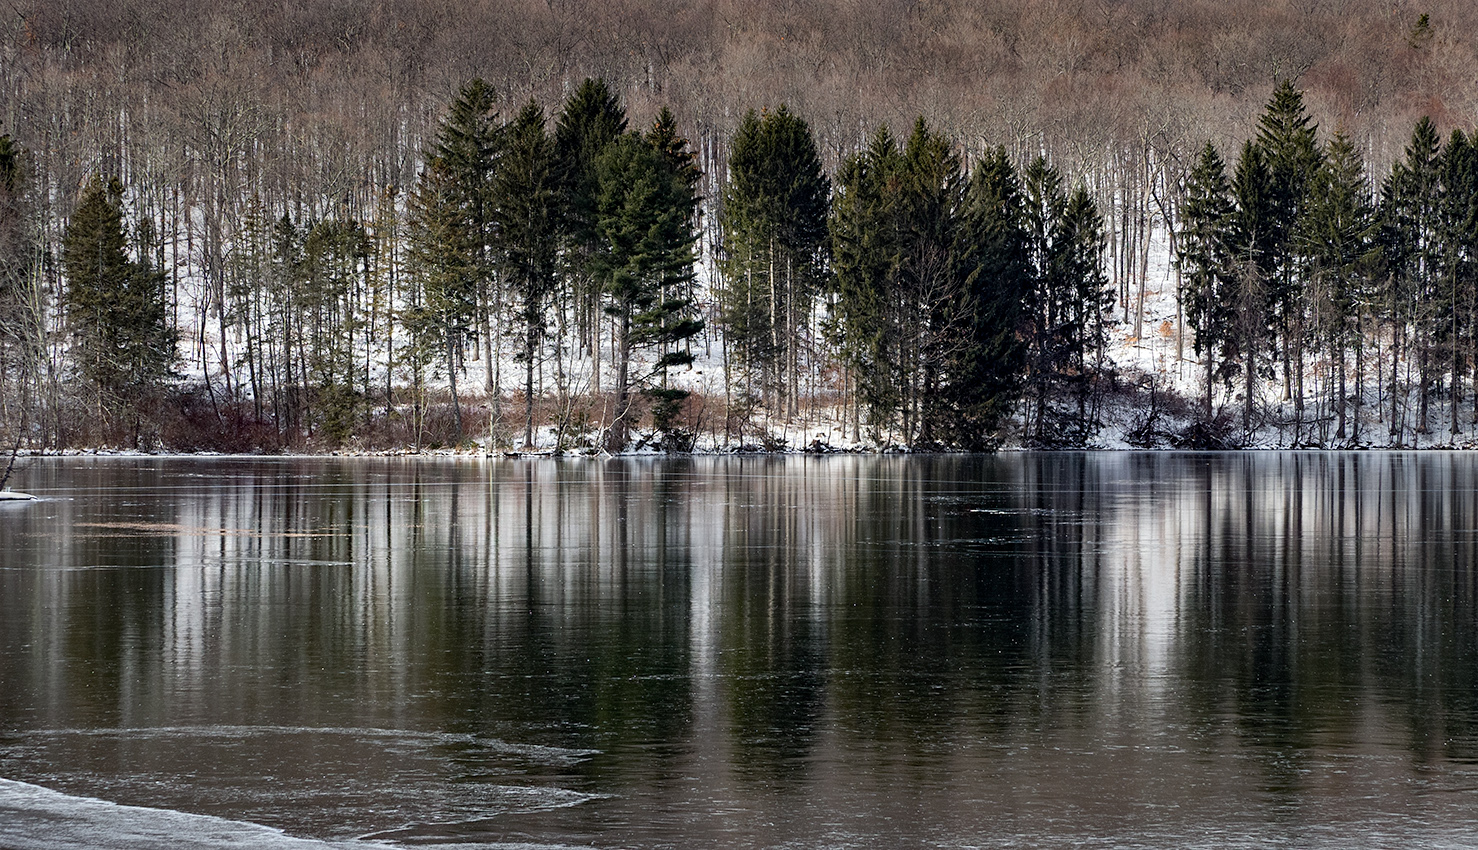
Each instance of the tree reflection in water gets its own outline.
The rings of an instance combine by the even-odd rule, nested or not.
[[[1471,766],[1478,755],[1478,594],[1474,571],[1478,462],[1464,454],[1340,453],[1147,454],[1016,453],[993,456],[687,458],[537,461],[313,459],[37,460],[23,471],[23,488],[51,500],[0,515],[6,550],[0,597],[0,775],[140,805],[178,807],[329,837],[396,828],[395,837],[532,838],[659,846],[705,841],[741,846],[880,840],[945,844],[1023,836],[1160,842],[1362,835],[1426,840],[1477,826]],[[416,771],[353,750],[353,735],[311,747],[285,732],[261,766],[208,736],[175,751],[126,732],[144,727],[403,730],[452,738],[405,745]],[[376,777],[374,788],[434,801],[415,811],[330,795],[336,763]],[[333,797],[273,803],[246,793],[258,769]],[[516,789],[598,795],[576,806],[509,803]],[[581,755],[531,758],[520,746]]]

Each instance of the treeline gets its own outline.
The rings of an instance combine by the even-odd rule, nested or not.
[[[1297,78],[1303,107],[1340,131],[1365,174],[1394,174],[1419,115],[1442,135],[1473,122],[1476,14],[1468,4],[1087,3],[671,3],[658,14],[626,0],[444,4],[407,0],[255,7],[235,2],[25,0],[0,19],[0,118],[11,137],[6,153],[3,417],[40,446],[161,441],[180,448],[445,443],[496,429],[508,445],[526,441],[532,423],[552,424],[561,437],[669,425],[763,443],[773,424],[841,417],[854,438],[962,445],[993,441],[1003,422],[1024,443],[1091,442],[1110,404],[1149,404],[1135,438],[1160,442],[1164,381],[1150,380],[1147,399],[1116,398],[1141,379],[1114,364],[1111,344],[1154,337],[1152,269],[1173,232],[1186,287],[1172,332],[1212,375],[1198,394],[1199,440],[1238,442],[1273,424],[1285,443],[1402,440],[1452,414],[1472,380],[1463,319],[1438,329],[1428,285],[1390,292],[1402,262],[1428,268],[1429,247],[1402,261],[1389,225],[1379,224],[1345,338],[1329,339],[1329,309],[1310,305],[1328,276],[1310,261],[1304,200],[1250,251],[1211,213],[1205,264],[1185,234],[1192,173],[1209,138],[1233,184],[1241,140],[1266,112],[1270,81]],[[676,209],[696,202],[687,219],[666,221],[672,257],[697,257],[685,270],[658,272],[640,245],[632,269],[616,269],[599,244],[599,153],[560,147],[581,78],[602,80],[612,108],[653,150],[663,122],[688,162],[665,157]],[[87,296],[71,293],[67,232],[100,197],[122,231],[100,277],[127,296],[95,298],[93,324],[130,328],[118,338],[80,332]],[[126,306],[161,291],[165,334],[179,338],[168,381],[146,357],[133,362],[146,381],[124,380],[115,349],[157,336],[158,300]],[[622,344],[613,281],[636,275],[648,290],[628,297],[631,325]],[[468,78],[489,79],[473,111],[458,118]],[[514,187],[512,158],[553,164]],[[1387,198],[1369,186],[1364,205],[1383,223]],[[1021,297],[996,301],[980,281],[995,280]],[[982,210],[989,191],[1005,199],[995,219]],[[1320,163],[1334,155],[1308,122]]]
[[[1257,137],[1242,144],[1230,173],[1215,145],[1204,146],[1186,183],[1177,243],[1186,315],[1205,367],[1203,417],[1217,419],[1217,400],[1240,396],[1240,439],[1248,439],[1271,416],[1297,445],[1388,443],[1404,445],[1444,424],[1453,439],[1478,421],[1478,192],[1478,136],[1455,129],[1444,142],[1428,117],[1418,120],[1405,151],[1373,193],[1360,152],[1341,131],[1322,141],[1296,89],[1287,82],[1278,87],[1259,122]],[[1267,395],[1284,404],[1258,404]]]
[[[59,253],[45,242],[24,154],[8,136],[0,138],[0,185],[8,202],[3,292],[7,414],[23,421],[19,432],[43,447],[80,441],[271,448],[306,444],[337,446],[367,430],[399,429],[390,442],[459,444],[476,435],[511,444],[504,430],[505,359],[519,365],[524,446],[534,444],[535,403],[546,395],[545,368],[552,366],[555,402],[563,406],[557,441],[565,440],[573,405],[603,402],[601,352],[611,352],[614,381],[600,423],[610,448],[624,447],[636,416],[634,393],[649,395],[657,429],[678,434],[672,420],[688,392],[665,385],[666,370],[692,362],[684,343],[704,327],[693,299],[699,170],[669,111],[662,111],[646,132],[628,132],[625,112],[603,82],[589,79],[570,96],[551,133],[541,106],[531,101],[509,121],[498,120],[487,83],[474,79],[451,105],[409,198],[387,191],[368,220],[341,210],[303,218],[254,200],[203,281],[209,306],[182,317],[161,270],[168,258],[151,218],[127,220],[120,179],[94,177],[61,234]],[[459,380],[481,356],[486,404],[481,425],[465,423]],[[200,384],[176,381],[180,350],[196,348]],[[593,386],[576,388],[569,347],[581,347]],[[427,421],[439,409],[450,422]]]
[[[557,447],[580,441],[625,449],[634,425],[648,426],[669,449],[690,449],[702,424],[684,404],[691,390],[668,379],[670,369],[691,366],[703,295],[722,351],[726,416],[742,431],[800,415],[801,400],[851,417],[854,434],[915,445],[989,446],[1023,379],[1029,382],[1033,440],[1082,443],[1092,431],[1088,382],[1104,366],[1104,311],[1109,305],[1101,219],[1086,188],[1065,192],[1058,172],[1038,156],[1020,179],[1002,148],[966,172],[953,145],[919,119],[901,146],[885,129],[843,164],[834,195],[808,124],[785,108],[746,115],[734,137],[713,247],[719,274],[713,292],[701,293],[696,278],[701,170],[667,109],[643,132],[628,131],[625,110],[603,81],[590,79],[568,96],[552,127],[535,101],[500,121],[487,83],[474,79],[450,105],[409,198],[388,191],[368,220],[345,212],[307,219],[255,203],[204,281],[214,306],[189,317],[172,308],[153,219],[127,220],[122,182],[94,178],[61,234],[59,289],[46,291],[54,257],[42,240],[21,153],[6,136],[4,152],[16,231],[3,300],[16,332],[6,346],[16,410],[46,412],[22,431],[42,446],[81,441],[271,448],[309,443],[328,446],[397,426],[406,444],[460,443],[474,436],[505,445],[536,446],[536,426],[552,425]],[[479,358],[488,422],[466,422],[463,378]],[[199,351],[200,386],[172,382],[178,341]],[[513,435],[505,401],[517,397],[522,434]]]
[[[182,316],[165,271],[171,260],[158,218],[126,215],[128,191],[118,178],[94,177],[58,238],[51,239],[27,153],[8,136],[0,138],[0,329],[3,401],[16,438],[41,447],[103,442],[182,448],[272,449],[295,446],[459,444],[474,437],[509,446],[549,443],[627,448],[638,427],[668,449],[687,450],[704,428],[741,444],[803,414],[846,422],[854,438],[924,447],[988,447],[1009,430],[1026,446],[1088,446],[1103,426],[1105,404],[1138,405],[1108,349],[1127,294],[1110,282],[1106,224],[1085,182],[1072,183],[1042,154],[1019,166],[1002,146],[966,165],[958,147],[919,117],[902,141],[884,127],[828,177],[808,123],[785,107],[746,114],[732,140],[710,248],[711,282],[699,282],[703,170],[668,109],[638,132],[606,82],[589,78],[571,93],[552,122],[533,99],[507,120],[499,118],[490,86],[474,79],[449,106],[408,197],[387,189],[366,218],[344,205],[325,215],[298,215],[255,199],[204,275],[205,305]],[[1374,193],[1358,151],[1342,132],[1322,141],[1294,85],[1279,84],[1231,169],[1209,141],[1175,196],[1174,261],[1191,345],[1204,367],[1200,402],[1164,440],[1183,445],[1243,445],[1271,424],[1290,445],[1403,444],[1444,418],[1454,438],[1478,418],[1478,146],[1460,130],[1442,142],[1429,118],[1418,121],[1405,154]],[[689,398],[695,345],[721,361],[724,424],[707,422]],[[1160,377],[1150,377],[1150,406],[1133,438],[1154,443]],[[179,381],[178,368],[194,361],[199,383]]]

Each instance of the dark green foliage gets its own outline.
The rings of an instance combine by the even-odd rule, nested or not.
[[[421,372],[438,354],[452,393],[458,440],[463,436],[457,380],[464,348],[478,333],[478,320],[496,311],[500,293],[494,289],[496,211],[492,194],[494,176],[502,142],[493,106],[493,93],[483,80],[474,80],[462,89],[441,127],[437,144],[418,180],[409,210],[409,270],[416,287],[400,319],[415,341],[407,356],[417,386]]]
[[[1450,429],[1455,435],[1460,428],[1458,406],[1464,373],[1478,368],[1478,293],[1478,152],[1473,135],[1454,131],[1442,153],[1441,177],[1443,188],[1439,227],[1442,242],[1441,277],[1439,296],[1441,304],[1437,333],[1449,371],[1454,400]]]
[[[597,160],[608,145],[626,131],[627,119],[623,107],[604,80],[586,78],[569,97],[557,121],[554,143],[560,178],[568,210],[567,226],[571,242],[578,246],[591,246],[597,238],[599,187],[598,183]]]
[[[1222,158],[1209,141],[1203,149],[1187,181],[1176,240],[1176,260],[1182,276],[1182,300],[1187,320],[1194,333],[1194,348],[1206,361],[1204,416],[1209,420],[1212,415],[1212,393],[1216,380],[1215,364],[1220,359],[1226,361],[1233,346],[1231,331],[1235,307],[1236,266],[1231,239],[1231,227],[1234,211],[1231,188]]]
[[[1024,219],[1032,281],[1026,303],[1028,357],[1027,380],[1032,402],[1029,424],[1030,440],[1041,445],[1083,445],[1096,427],[1095,415],[1089,404],[1093,383],[1101,369],[1106,332],[1105,311],[1111,297],[1102,260],[1105,241],[1102,220],[1088,191],[1080,186],[1069,195],[1062,190],[1060,174],[1040,156],[1024,172]]]
[[[763,394],[774,411],[795,414],[798,397],[792,377],[800,372],[800,348],[809,328],[813,303],[825,279],[829,182],[822,171],[813,136],[807,123],[782,106],[774,112],[747,113],[731,142],[728,178],[720,214],[722,236],[720,263],[725,281],[721,297],[722,319],[746,389]]]
[[[1280,320],[1286,323],[1293,321],[1299,298],[1295,231],[1311,200],[1311,190],[1321,163],[1316,127],[1305,111],[1301,93],[1286,79],[1275,90],[1260,119],[1256,143],[1267,167],[1268,181],[1264,188],[1267,200],[1265,225],[1270,248],[1268,273],[1272,282],[1271,296]]]
[[[1361,345],[1359,313],[1370,296],[1371,283],[1377,278],[1382,258],[1374,240],[1378,229],[1361,158],[1349,139],[1338,133],[1329,144],[1314,184],[1311,203],[1298,229],[1299,252],[1306,260],[1314,345],[1336,365],[1339,388],[1336,403],[1339,424],[1335,436],[1343,440],[1347,435],[1347,367],[1345,351]]]
[[[1315,127],[1305,110],[1301,94],[1287,79],[1276,88],[1259,121],[1257,143],[1267,165],[1269,182],[1266,187],[1267,215],[1264,221],[1271,250],[1266,268],[1267,295],[1277,333],[1278,350],[1281,355],[1285,395],[1293,395],[1300,427],[1304,417],[1304,367],[1308,323],[1306,281],[1296,233],[1311,201],[1311,192],[1322,160]]]
[[[1414,423],[1401,402],[1401,394],[1391,393],[1392,407],[1389,418],[1391,433],[1399,439],[1409,423],[1419,432],[1428,431],[1427,408],[1434,365],[1431,357],[1432,340],[1441,324],[1438,285],[1441,263],[1442,168],[1439,137],[1431,120],[1423,116],[1416,125],[1402,161],[1396,163],[1382,188],[1380,239],[1389,270],[1384,291],[1378,296],[1387,310],[1387,320],[1392,323],[1391,384],[1397,386],[1401,358],[1416,355],[1419,371],[1419,404]]]
[[[879,128],[866,151],[849,157],[841,166],[831,218],[832,253],[837,295],[835,306],[842,354],[854,375],[858,403],[867,408],[869,424],[875,429],[888,426],[901,406],[902,391],[898,384],[899,319],[896,300],[892,298],[901,247],[896,202],[903,162],[895,141],[886,128]]]
[[[599,247],[591,263],[603,291],[606,312],[615,319],[617,411],[608,442],[611,447],[624,447],[631,422],[631,393],[665,377],[666,369],[691,362],[692,357],[681,345],[701,330],[703,324],[693,316],[693,305],[685,296],[693,275],[696,199],[689,176],[674,168],[668,156],[641,136],[627,133],[609,144],[598,159],[597,234]],[[655,363],[649,373],[635,376],[631,370],[635,351],[656,349]]]
[[[1019,334],[1023,319],[1023,294],[1030,290],[1031,274],[1019,181],[1003,147],[986,154],[973,171],[964,198],[957,243],[963,286],[959,306],[964,337],[949,359],[950,370],[941,392],[951,407],[951,419],[945,432],[949,440],[968,449],[990,445],[999,421],[1009,412],[1019,393],[1026,351]]]
[[[568,98],[556,123],[554,146],[564,211],[563,227],[564,265],[571,280],[576,317],[585,345],[596,358],[596,378],[598,387],[600,340],[597,308],[601,290],[592,264],[599,247],[599,187],[598,160],[605,149],[626,131],[627,121],[624,109],[604,80],[586,78]]]
[[[136,426],[139,413],[161,393],[175,360],[175,338],[167,322],[163,274],[144,258],[135,262],[126,255],[122,210],[123,186],[115,179],[105,182],[94,177],[68,224],[63,242],[64,263],[67,279],[66,306],[76,366],[95,391],[100,413],[131,413]]]
[[[9,135],[0,135],[0,419],[17,428],[13,434],[8,427],[0,431],[0,440],[16,440],[35,403],[33,394],[44,355],[45,328],[43,295],[41,287],[42,259],[25,153]]]
[[[501,231],[500,265],[515,303],[516,320],[521,328],[523,343],[520,358],[525,363],[525,442],[532,445],[533,425],[534,377],[545,334],[548,305],[555,291],[558,230],[562,217],[562,199],[557,182],[553,139],[545,132],[545,115],[533,100],[526,104],[506,132],[506,146],[495,177],[493,190]]]
[[[1243,437],[1250,437],[1256,398],[1256,386],[1270,320],[1268,313],[1268,270],[1276,260],[1276,228],[1270,188],[1270,174],[1262,149],[1248,141],[1243,147],[1233,176],[1232,189],[1236,207],[1231,226],[1232,253],[1235,271],[1234,291],[1229,358],[1240,362],[1243,381]]]
[[[365,282],[371,244],[361,222],[331,217],[311,224],[303,236],[299,291],[295,300],[303,332],[305,383],[311,402],[310,431],[336,445],[352,434],[359,421],[368,375],[356,355],[364,349],[359,337],[366,329],[358,306]]]
[[[847,159],[842,168],[832,218],[832,243],[837,285],[836,311],[842,350],[855,377],[858,395],[874,428],[897,429],[909,444],[989,445],[999,418],[1008,408],[1015,393],[1020,360],[1016,334],[1026,273],[1025,245],[1014,175],[1002,152],[988,158],[967,188],[958,161],[946,139],[931,133],[920,119],[902,151],[884,128],[879,130],[866,152]]]
[[[1306,259],[1310,286],[1316,297],[1312,299],[1319,326],[1329,335],[1325,341],[1342,350],[1349,341],[1351,320],[1358,305],[1367,295],[1365,288],[1374,273],[1379,258],[1372,254],[1376,232],[1376,220],[1361,158],[1347,137],[1337,134],[1330,142],[1314,184],[1311,203],[1298,231],[1299,251]]]

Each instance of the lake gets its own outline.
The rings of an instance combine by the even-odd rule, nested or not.
[[[673,459],[36,458],[12,482],[43,501],[0,504],[0,848],[485,847],[716,848],[1478,846],[1478,457],[1459,453],[1007,453],[994,456],[701,457]]]

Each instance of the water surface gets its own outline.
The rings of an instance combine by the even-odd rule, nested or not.
[[[15,483],[44,501],[0,506],[0,847],[584,846],[633,848],[1478,846],[1478,463],[1468,454],[1021,454],[986,457],[697,458],[676,460],[485,461],[462,459],[34,459]]]

